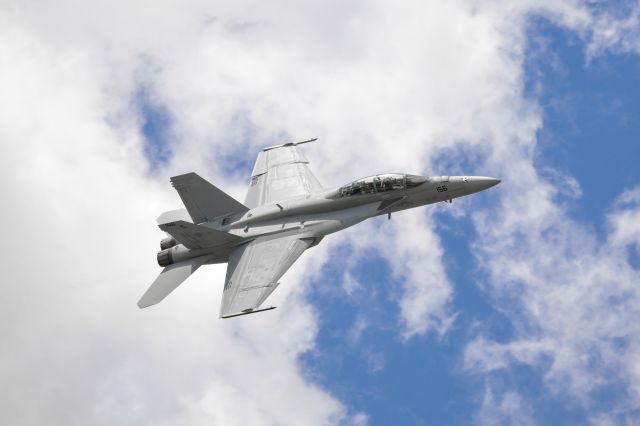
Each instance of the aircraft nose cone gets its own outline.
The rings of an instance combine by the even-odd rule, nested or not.
[[[501,180],[496,178],[488,177],[484,177],[480,178],[480,184],[482,185],[483,189],[487,189],[501,183]]]
[[[476,192],[484,190],[499,184],[502,180],[496,178],[480,176],[472,176],[468,177],[467,184],[469,188],[472,192]]]

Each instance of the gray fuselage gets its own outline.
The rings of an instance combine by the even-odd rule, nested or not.
[[[325,236],[349,227],[372,217],[453,199],[478,192],[498,184],[500,180],[492,178],[475,176],[449,176],[427,177],[403,174],[384,174],[361,179],[339,188],[293,198],[270,204],[260,206],[235,217],[224,217],[199,224],[219,231],[223,231],[242,238],[242,242],[213,248],[190,250],[180,244],[170,248],[173,259],[177,261],[205,255],[213,257],[206,263],[222,263],[228,261],[230,251],[235,247],[264,235],[275,234],[298,235],[300,239],[312,239],[315,245]]]

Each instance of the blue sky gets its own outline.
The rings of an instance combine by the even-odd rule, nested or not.
[[[471,424],[484,393],[483,379],[464,370],[462,357],[478,323],[497,341],[509,341],[512,335],[510,320],[496,309],[478,285],[483,273],[470,251],[475,235],[470,218],[453,217],[443,208],[436,213],[437,229],[445,251],[447,272],[455,287],[453,306],[458,315],[452,329],[443,337],[432,333],[403,340],[399,336],[398,286],[386,260],[374,250],[359,255],[365,260],[350,270],[354,278],[367,287],[351,298],[335,287],[348,267],[341,252],[334,254],[310,287],[309,302],[318,307],[319,327],[315,348],[300,355],[301,367],[307,376],[344,402],[355,412],[366,412],[371,424]],[[606,215],[619,193],[638,184],[640,176],[640,60],[636,54],[608,53],[592,59],[587,57],[585,42],[572,33],[543,18],[531,18],[524,64],[525,76],[524,95],[540,107],[543,124],[537,134],[536,167],[544,176],[549,170],[575,178],[582,192],[578,197],[559,196],[557,202],[565,205],[574,219],[596,230],[602,239]],[[542,378],[548,366],[534,367],[516,364],[503,371],[494,374],[498,393],[514,388],[531,403],[535,421],[540,424],[586,424],[591,413],[567,395],[546,393]],[[146,119],[143,134],[160,153],[146,152],[153,164],[161,162],[166,148],[162,132],[166,127],[166,115],[146,102],[142,112]],[[614,383],[597,391],[595,406],[606,411],[612,408],[611,403],[624,396],[624,386]],[[485,209],[495,200],[487,194],[478,194],[471,208]],[[233,172],[249,175],[251,166],[241,157]],[[359,320],[366,324],[356,339],[353,334]],[[564,185],[563,181],[550,174],[551,184]],[[385,227],[385,219],[375,219],[375,227]],[[236,121],[241,128],[247,125]]]
[[[4,182],[2,217],[5,227],[5,296],[0,302],[0,381],[13,391],[0,396],[0,424],[186,424],[339,424],[352,425],[637,424],[640,418],[640,218],[640,3],[633,1],[409,2],[402,8],[383,2],[326,2],[304,6],[284,0],[266,8],[261,2],[160,2],[151,14],[145,2],[94,2],[85,8],[63,0],[54,6],[12,2],[0,7],[0,172]],[[500,186],[464,199],[374,219],[326,239],[299,259],[271,298],[279,309],[230,321],[217,319],[225,265],[203,267],[160,305],[141,311],[134,304],[159,271],[154,257],[162,234],[154,224],[158,214],[181,206],[168,177],[194,170],[242,202],[257,150],[269,145],[312,137],[320,141],[301,147],[322,184],[329,188],[372,173],[405,171],[409,173],[487,175],[504,179]],[[38,266],[25,267],[25,252]]]
[[[534,20],[531,33],[532,43],[544,45],[541,57],[529,57],[527,62],[528,82],[527,91],[538,98],[543,111],[544,126],[539,133],[538,168],[549,166],[566,172],[577,179],[583,191],[583,195],[571,205],[572,214],[599,227],[603,226],[603,217],[620,191],[636,185],[640,175],[640,170],[635,163],[639,157],[640,124],[638,120],[640,112],[640,64],[637,55],[609,53],[592,59],[586,57],[584,43],[569,31],[558,28],[544,20]],[[540,84],[541,93],[535,93],[533,86]]]
[[[453,217],[443,208],[436,213],[437,229],[445,251],[447,273],[456,288],[452,306],[457,314],[455,324],[445,337],[430,333],[405,340],[399,337],[398,286],[386,260],[374,250],[359,255],[365,260],[350,271],[354,279],[366,287],[351,298],[335,286],[349,267],[343,259],[351,250],[341,245],[310,286],[309,301],[318,308],[319,330],[314,349],[300,355],[299,363],[305,375],[341,400],[354,412],[366,412],[372,425],[399,424],[472,424],[486,386],[481,377],[463,370],[463,355],[478,323],[497,341],[510,341],[513,330],[508,318],[493,307],[491,301],[477,284],[486,278],[471,252],[470,244],[476,237],[470,217]],[[543,124],[537,133],[535,165],[542,175],[548,175],[552,185],[566,184],[550,171],[575,178],[582,195],[573,197],[560,194],[557,202],[566,206],[574,219],[596,230],[603,239],[605,216],[620,193],[640,182],[640,60],[637,55],[613,52],[593,58],[587,57],[585,41],[546,19],[532,17],[529,24],[524,65],[525,78],[524,95],[540,107]],[[504,370],[493,374],[498,394],[513,389],[529,401],[537,424],[586,424],[592,414],[568,395],[547,393],[543,381],[546,365],[538,367],[515,364]],[[167,115],[162,107],[149,102],[143,91],[139,97],[144,124],[142,130],[148,142],[145,152],[153,167],[160,167],[166,160],[165,132],[168,127]],[[612,403],[624,396],[623,384],[613,383],[597,391],[594,406],[605,411],[612,409]],[[253,163],[241,155],[229,173],[249,175]],[[488,194],[478,194],[470,208],[486,210],[495,199]],[[246,119],[232,122],[250,135],[256,132]],[[375,219],[375,227],[385,227],[386,219]],[[354,336],[360,320],[363,330]],[[637,267],[637,253],[630,252],[633,257]]]

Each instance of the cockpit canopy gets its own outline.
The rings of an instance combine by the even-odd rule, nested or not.
[[[353,182],[340,188],[338,192],[341,197],[368,194],[372,194],[382,192],[403,190],[413,188],[422,184],[428,180],[428,178],[421,176],[405,174],[381,174],[360,179]]]

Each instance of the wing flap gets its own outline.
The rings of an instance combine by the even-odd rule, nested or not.
[[[276,235],[261,237],[234,249],[230,255],[225,282],[220,317],[227,317],[242,313],[254,312],[272,293],[279,284],[278,281],[282,276],[308,247],[313,243],[308,240],[299,239],[297,235],[285,236]]]

